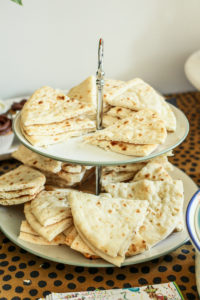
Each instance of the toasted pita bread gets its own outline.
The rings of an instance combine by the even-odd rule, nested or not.
[[[78,85],[70,89],[70,90],[68,93],[68,97],[70,97],[72,99],[77,99],[81,102],[83,102],[92,105],[96,110],[96,80],[94,76],[91,76],[89,77]]]
[[[179,224],[183,209],[183,203],[184,199],[183,194],[183,185],[181,180],[174,180],[173,183],[160,181],[140,180],[141,181],[130,183],[114,183],[104,186],[105,190],[110,193],[114,197],[122,197],[130,199],[141,199],[142,202],[144,199],[148,200],[149,204],[147,216],[146,216],[143,224],[140,228],[137,235],[136,234],[137,240],[132,239],[132,244],[135,246],[130,246],[127,255],[134,255],[147,248],[149,249],[168,236],[176,227]]]
[[[46,86],[41,88],[34,92],[34,93],[28,100],[25,104],[21,112],[21,122],[23,126],[26,126],[38,124],[47,124],[64,121],[64,120],[76,117],[85,113],[89,113],[92,109],[92,105],[86,104],[75,99],[71,99],[64,94],[59,92],[49,87]]]
[[[155,181],[162,181],[173,182],[173,180],[169,174],[162,165],[157,163],[151,162],[150,162],[145,166],[134,176],[133,181],[139,181],[137,180],[147,179]]]
[[[156,111],[159,115],[161,119],[165,122],[165,125],[168,131],[175,131],[176,127],[176,120],[175,116],[173,112],[168,104],[161,95],[157,92],[149,85],[139,78],[134,78],[136,79],[131,80],[132,85],[125,91],[119,95],[115,97],[111,98],[106,98],[106,101],[112,106],[122,107],[134,110],[142,110],[146,108]]]
[[[98,131],[93,134],[93,138],[95,138],[98,140],[117,141],[124,142],[132,144],[160,144],[164,143],[167,136],[166,127],[165,129],[164,123],[158,116],[156,113],[149,110],[143,110],[134,113],[131,117],[115,122],[115,124],[105,129]]]
[[[67,119],[61,122],[57,122],[48,124],[39,124],[28,126],[24,126],[25,133],[31,136],[33,135],[36,136],[55,135],[63,133],[72,131],[76,131],[90,128],[94,130],[95,130],[96,126],[95,121],[90,120],[89,118],[84,118],[86,117],[78,116],[80,117],[69,119]]]
[[[5,200],[13,199],[23,196],[30,196],[35,195],[44,188],[42,187],[44,186],[39,187],[37,185],[36,187],[30,188],[14,191],[10,191],[0,192],[0,201],[4,199]]]
[[[35,194],[29,195],[23,195],[15,198],[5,199],[0,199],[0,205],[6,206],[17,205],[28,202],[29,201],[34,199],[40,191],[42,191],[44,187],[43,186],[41,187],[37,190]]]
[[[112,99],[113,99],[119,95],[123,93],[129,88],[132,86],[132,81],[128,81],[126,82],[119,80],[110,79],[106,79],[105,81],[104,88],[103,92],[104,100],[105,101],[109,104],[111,100]]]
[[[20,161],[24,164],[37,169],[44,171],[53,172],[51,173],[56,173],[60,171],[62,166],[62,162],[48,158],[44,156],[38,154],[30,150],[24,146],[22,145],[20,145],[17,150],[12,153],[12,157]]]
[[[62,163],[62,170],[69,173],[81,173],[82,169],[82,166],[80,165],[75,165],[64,163]]]
[[[104,114],[103,117],[103,127],[105,128],[111,126],[120,119],[119,117],[115,117],[108,115]]]
[[[65,191],[44,191],[39,194],[32,202],[31,200],[31,212],[37,220],[42,226],[46,226],[59,222],[64,219],[71,217],[71,211],[67,198],[68,193],[69,194],[70,190],[65,189]]]
[[[113,107],[111,107],[109,111],[108,111],[106,115],[112,117],[122,119],[129,117],[131,117],[132,113],[133,115],[135,111],[132,110],[128,108],[117,106]]]
[[[27,221],[34,231],[35,231],[41,236],[45,239],[49,241],[52,241],[55,237],[66,229],[71,226],[72,222],[72,218],[68,218],[61,220],[61,221],[51,225],[45,227],[40,224],[34,216],[31,211],[31,204],[29,203],[25,203],[24,208],[24,213]]]
[[[122,182],[133,179],[133,178],[135,174],[136,173],[130,172],[117,172],[113,171],[107,172],[105,173],[103,170],[101,179],[102,181],[102,185],[107,184],[111,182]]]
[[[31,136],[27,134],[23,127],[21,127],[21,130],[26,139],[33,145],[36,146],[44,146],[62,142],[67,141],[69,138],[83,135],[91,132],[95,130],[91,128],[79,130],[80,131],[71,131],[54,135],[46,135]]]
[[[146,156],[153,152],[157,147],[159,145],[155,144],[151,144],[153,145],[147,144],[149,145],[143,145],[133,144],[115,141],[99,140],[98,140],[92,136],[88,136],[84,138],[85,141],[93,145],[98,146],[106,150],[115,152],[126,155],[136,156],[140,157],[142,156]]]
[[[16,191],[29,188],[41,187],[44,185],[45,181],[45,176],[40,172],[34,169],[27,166],[22,165],[17,168],[5,174],[0,177],[0,192],[11,191]]]
[[[80,236],[90,249],[94,251],[98,255],[119,266],[124,259],[124,256],[126,251],[129,246],[130,239],[141,225],[145,217],[148,205],[147,201],[131,201],[120,199],[115,199],[78,192],[71,192],[68,197],[72,212],[75,227]],[[110,261],[110,258],[114,258],[114,260]]]
[[[86,170],[81,171],[83,172],[77,173],[69,173],[61,170],[58,174],[59,177],[63,179],[71,185],[72,185],[78,182],[81,182],[83,178],[86,171]]]
[[[76,228],[75,229],[74,224],[71,229],[68,233],[65,234],[65,244],[69,246],[71,246],[72,243],[78,234]]]
[[[22,221],[20,229],[20,233],[18,238],[28,242],[40,245],[55,245],[64,244],[65,240],[65,236],[62,233],[57,236],[50,242],[39,236],[30,226],[27,221]]]
[[[78,234],[77,235],[73,241],[70,246],[70,248],[79,252],[86,255],[91,257],[91,256],[95,257],[93,256],[97,257],[93,251],[86,245]]]

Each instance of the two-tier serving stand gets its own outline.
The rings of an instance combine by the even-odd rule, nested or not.
[[[109,165],[120,165],[141,162],[161,155],[177,147],[187,136],[189,129],[189,124],[187,119],[183,113],[177,108],[170,104],[170,106],[174,113],[177,121],[177,127],[175,133],[169,133],[165,142],[163,145],[159,145],[155,151],[146,157],[136,157],[128,156],[101,149],[98,147],[84,143],[82,137],[78,137],[70,139],[67,141],[59,144],[51,145],[46,148],[36,147],[30,144],[23,135],[20,128],[20,114],[18,114],[14,121],[13,127],[14,131],[21,143],[33,151],[47,157],[72,164],[78,164],[91,166],[95,166],[96,180],[96,194],[98,195],[101,190],[101,180],[102,166]],[[13,241],[23,248],[24,248],[37,255],[59,262],[84,266],[96,266],[100,267],[111,266],[110,264],[104,262],[94,261],[90,261],[69,249],[64,249],[61,247],[56,247],[56,255],[55,252],[55,246],[50,246],[48,249],[48,255],[47,257],[45,249],[37,245],[30,245],[23,241],[20,242],[13,239]],[[171,251],[182,244],[187,240],[188,236],[186,231],[185,231],[174,234],[177,236],[172,235],[149,251],[137,256],[126,259],[124,265],[143,262],[157,257]],[[103,61],[104,53],[104,44],[102,39],[100,38],[98,48],[98,67],[96,75],[97,97],[97,106],[96,127],[97,131],[102,129],[103,110],[103,99],[104,77]],[[176,167],[174,173],[174,178],[178,179],[182,179],[185,187],[185,206],[190,199],[190,196],[195,192],[196,186],[190,178]],[[7,217],[7,218],[12,217],[12,223],[16,219],[17,223],[16,211],[12,212],[12,208],[2,214],[2,218]],[[3,232],[7,231],[2,229]]]

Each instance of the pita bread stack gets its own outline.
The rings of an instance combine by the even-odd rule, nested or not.
[[[65,230],[71,226],[72,226],[72,219],[71,210],[68,201],[67,196],[71,190],[66,189],[61,191],[42,191],[35,199],[30,202],[25,204],[24,208],[24,212],[26,220],[31,228],[35,233],[46,241],[55,243],[55,238],[57,238],[57,243],[60,242],[60,236],[57,236]],[[22,227],[20,232],[25,232]]]
[[[74,225],[80,237],[91,250],[98,256],[120,267],[125,258],[125,254],[131,242],[132,238],[142,224],[147,213],[148,201],[116,199],[104,196],[96,196],[89,194],[74,191],[70,193],[68,197],[72,213]]]
[[[111,110],[107,112],[108,116],[113,118],[113,120],[119,118],[123,118],[131,115],[133,111],[137,111],[145,109],[149,109],[157,113],[164,122],[167,130],[172,132],[176,130],[176,119],[174,114],[170,107],[163,97],[157,92],[149,85],[139,78],[134,79],[126,82],[119,81],[118,85],[119,86],[115,88],[109,86],[109,82],[112,82],[112,80],[107,80],[108,87],[105,83],[106,95],[105,100],[108,104],[112,106]],[[124,88],[125,84],[127,84],[127,88]],[[113,90],[118,90],[118,92],[113,92]]]
[[[168,160],[168,156],[173,155],[171,154],[173,153],[169,152],[168,153],[158,157],[147,160],[143,162],[124,165],[105,166],[102,170],[102,187],[106,184],[113,182],[124,182],[132,180],[135,181],[139,178],[141,179],[162,180],[167,180],[167,178],[171,178],[168,173],[168,171],[172,171],[173,170],[173,166]],[[154,170],[154,174],[152,174],[152,168],[150,163],[154,164],[152,165],[157,165],[157,167],[155,166]],[[143,168],[148,165],[147,169]],[[149,173],[151,174],[147,176],[148,172]],[[149,166],[151,167],[149,171]],[[141,169],[142,175],[140,172]],[[143,178],[139,177],[143,176]]]
[[[130,246],[126,255],[131,256],[142,252],[149,249],[165,238],[170,234],[178,227],[180,226],[180,220],[182,219],[184,198],[183,191],[183,184],[181,180],[173,180],[172,182],[162,181],[153,181],[144,179],[136,182],[126,183],[114,183],[104,186],[105,190],[113,196],[111,197],[122,197],[128,199],[140,199],[142,203],[145,198],[149,203],[148,212],[143,224],[137,233],[136,238],[134,235]]]
[[[148,155],[156,149],[158,145],[164,143],[166,139],[167,134],[164,122],[158,117],[157,113],[149,110],[142,110],[132,114],[131,117],[116,121],[114,124],[108,127],[89,136],[85,137],[85,141],[92,144],[111,151],[127,155],[138,156],[144,156]]]
[[[21,112],[21,130],[28,141],[35,146],[43,146],[61,142],[71,137],[81,135],[95,130],[95,122],[84,116],[91,113],[93,109],[92,104],[80,102],[78,99],[71,99],[63,93],[57,91],[50,87],[45,86],[37,90],[29,99],[24,106]]]
[[[45,181],[46,179],[44,175],[40,172],[34,169],[23,165],[5,174],[0,177],[0,205],[17,205],[31,200],[35,198],[44,188]]]
[[[38,154],[30,150],[21,144],[16,151],[12,153],[12,157],[18,160],[24,164],[37,169],[41,171],[46,177],[46,184],[52,185],[60,187],[68,187],[77,185],[84,182],[93,172],[93,168],[91,167],[77,165],[73,165],[54,160]]]

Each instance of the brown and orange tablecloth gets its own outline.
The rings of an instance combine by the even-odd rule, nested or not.
[[[89,290],[118,288],[163,283],[171,281],[176,281],[180,288],[185,299],[199,299],[197,293],[195,278],[195,252],[193,246],[188,242],[176,250],[164,256],[145,263],[118,268],[117,267],[105,268],[91,268],[72,266],[57,263],[35,256],[20,248],[7,239],[5,235],[0,232],[0,300],[20,300],[37,299],[45,296],[52,292],[84,291]],[[178,106],[186,115],[190,123],[190,132],[186,140],[178,147],[174,151],[174,156],[170,158],[170,161],[184,171],[200,186],[200,93],[196,92],[170,95],[176,97]],[[19,163],[14,160],[0,161],[0,175],[16,167]]]

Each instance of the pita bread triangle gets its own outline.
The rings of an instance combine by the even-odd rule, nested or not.
[[[136,235],[132,239],[131,245],[127,252],[127,256],[134,255],[143,252],[145,249],[149,249],[165,238],[179,225],[182,215],[184,198],[183,193],[183,184],[181,180],[175,180],[171,183],[169,182],[145,180],[141,180],[137,182],[127,183],[113,183],[104,186],[105,191],[110,193],[114,197],[123,197],[129,199],[141,199],[141,203],[145,199],[149,202],[149,206],[147,209],[147,214],[143,223]]]
[[[112,102],[112,98],[113,99],[119,95],[123,93],[129,88],[132,86],[132,82],[131,80],[126,82],[120,80],[110,79],[106,79],[105,81],[103,93],[103,98],[109,105],[109,102]]]
[[[144,179],[153,180],[153,181],[157,180],[158,181],[173,182],[173,180],[169,174],[165,169],[163,165],[162,165],[158,163],[150,162],[140,170],[135,176],[132,181],[136,181]]]
[[[131,238],[143,222],[148,205],[148,201],[132,201],[121,199],[115,199],[104,196],[96,196],[89,194],[74,191],[70,193],[68,197],[71,208],[74,223],[75,227],[81,238],[91,250],[101,257],[119,266],[124,261],[125,253],[129,245]]]
[[[64,121],[64,120],[76,117],[82,114],[91,112],[92,108],[92,104],[86,104],[75,99],[71,99],[64,94],[57,91],[50,87],[45,86],[35,91],[25,104],[21,112],[21,122],[24,127],[31,125],[40,124],[47,124]]]
[[[38,188],[42,187],[45,183],[45,176],[40,172],[34,169],[24,165],[22,165],[17,168],[5,174],[0,177],[0,192],[11,191],[16,191],[24,189],[38,187]]]
[[[70,89],[70,90],[68,93],[68,97],[72,98],[77,99],[81,102],[83,102],[92,105],[95,109],[96,107],[96,78],[93,76],[91,76],[89,77],[78,85]]]
[[[131,117],[121,120],[117,121],[114,125],[110,126],[105,129],[98,131],[91,136],[99,140],[116,141],[129,143],[132,144],[160,144],[164,143],[165,139],[166,139],[167,135],[166,129],[163,121],[158,117],[157,113],[150,110],[143,110],[134,113]]]
[[[163,96],[161,95],[149,85],[145,82],[138,78],[134,78],[136,79],[131,80],[131,86],[122,93],[114,97],[109,97],[105,100],[112,106],[115,106],[127,108],[133,110],[139,110],[147,108],[156,111],[164,122],[168,131],[175,131],[176,127],[176,119],[173,112],[168,104],[165,100]]]

